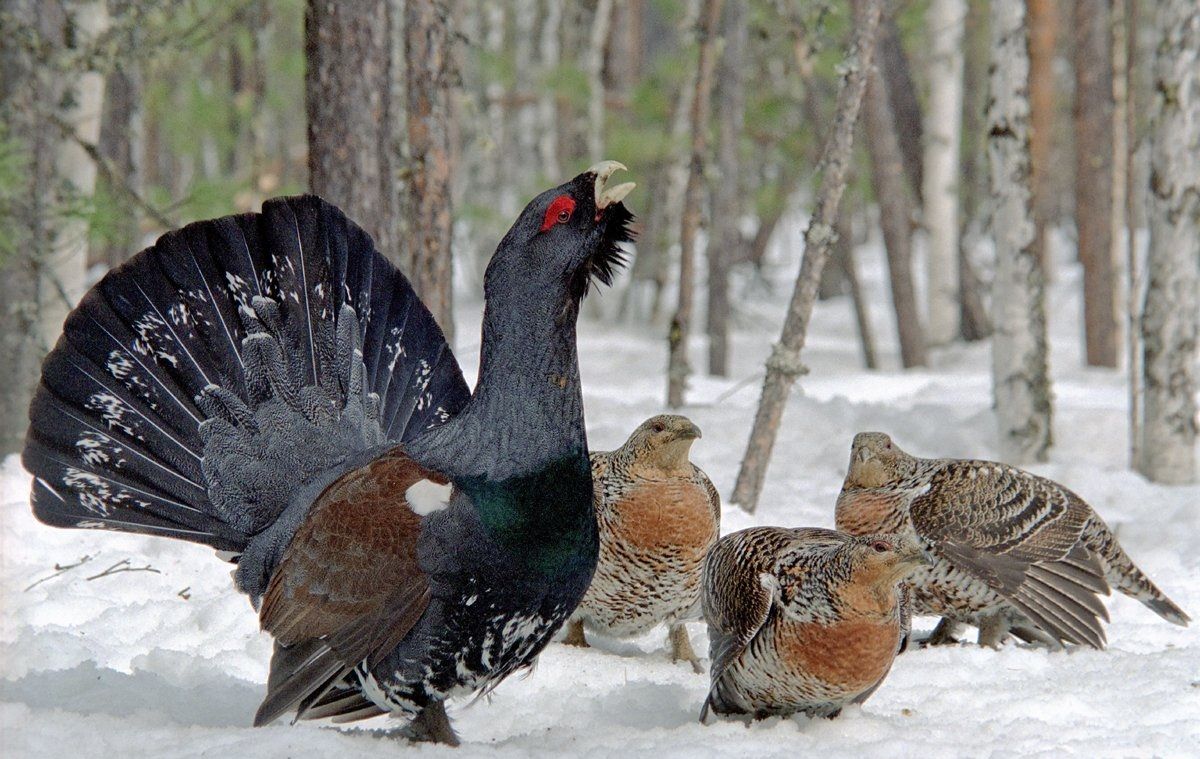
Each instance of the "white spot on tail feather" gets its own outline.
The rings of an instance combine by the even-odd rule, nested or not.
[[[447,507],[451,496],[452,486],[448,484],[440,485],[427,479],[422,479],[408,488],[405,495],[408,504],[412,511],[421,516],[425,516],[441,510]]]

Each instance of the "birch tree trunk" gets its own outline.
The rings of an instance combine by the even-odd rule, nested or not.
[[[831,137],[826,144],[821,163],[822,176],[810,222],[805,234],[805,252],[779,340],[767,362],[762,394],[731,501],[752,513],[756,508],[786,401],[794,382],[805,370],[800,360],[823,266],[828,259],[834,236],[833,232],[852,154],[853,135],[872,62],[883,0],[862,0],[856,13],[854,42],[845,63]]]
[[[1043,282],[1036,251],[1030,184],[1028,73],[1029,62],[1023,0],[993,0],[991,6],[991,41],[992,57],[989,74],[988,143],[991,194],[995,203],[990,225],[996,248],[996,269],[993,287],[993,379],[1000,450],[1003,460],[1015,464],[1046,460],[1051,441],[1051,392],[1048,375]]]
[[[64,317],[84,291],[88,225],[80,207],[94,192],[96,167],[81,143],[94,147],[99,135],[104,77],[94,71],[64,70],[62,61],[71,59],[72,47],[88,47],[107,25],[104,3],[79,3],[69,9],[64,3],[40,0],[0,0],[0,12],[7,28],[0,36],[0,117],[3,121],[5,146],[23,159],[16,176],[20,184],[3,208],[0,227],[0,373],[0,455],[20,450],[28,423],[28,405],[38,378],[41,360],[60,334]]]
[[[923,184],[923,133],[924,129],[917,87],[914,81],[909,60],[902,43],[900,30],[895,18],[900,3],[893,3],[885,12],[880,28],[876,51],[877,69],[885,84],[888,106],[895,128],[897,141],[906,180],[918,205],[922,203]]]
[[[710,102],[714,71],[719,53],[716,42],[723,0],[704,0],[696,33],[698,57],[689,126],[691,134],[689,165],[681,215],[679,293],[676,310],[668,332],[668,381],[667,404],[674,409],[684,404],[687,381],[691,371],[687,353],[692,321],[697,233],[701,222],[701,208],[704,192],[704,168],[707,155]]]
[[[902,362],[905,368],[924,365],[926,361],[926,345],[917,305],[912,270],[912,206],[905,180],[902,154],[882,75],[875,70],[870,73],[863,107],[873,183],[886,249],[893,304],[897,324]]]
[[[716,376],[727,376],[729,372],[729,321],[730,317],[729,272],[732,261],[739,257],[742,243],[739,222],[742,215],[739,147],[744,121],[744,84],[742,80],[743,56],[747,35],[744,8],[740,2],[727,5],[724,20],[724,49],[718,75],[718,115],[717,175],[715,179],[713,220],[710,243],[706,246],[708,262],[708,303],[707,330],[709,339],[708,372]]]
[[[409,189],[407,193],[406,225],[411,235],[409,276],[417,293],[436,319],[453,346],[453,265],[452,248],[453,216],[451,190],[452,175],[450,130],[451,96],[454,76],[450,46],[453,34],[447,5],[439,0],[406,0],[404,27],[407,64],[407,137],[409,161]]]
[[[1150,233],[1147,287],[1141,322],[1145,402],[1140,471],[1153,481],[1178,484],[1196,480],[1197,392],[1197,342],[1200,337],[1200,131],[1200,6],[1192,0],[1160,0],[1156,5],[1158,37],[1155,68],[1149,215]]]
[[[547,83],[543,83],[539,88],[538,104],[539,162],[545,174],[553,181],[558,181],[563,175],[559,162],[557,92]],[[539,57],[543,74],[554,71],[559,66],[562,17],[562,0],[546,0],[542,16],[542,25],[539,48]]]
[[[310,189],[338,206],[371,235],[382,254],[402,267],[407,257],[399,235],[400,205],[394,177],[393,154],[395,133],[390,37],[394,20],[387,0],[362,0],[350,3],[334,0],[307,0],[305,19],[306,72],[305,85]]]
[[[595,162],[603,159],[604,145],[605,99],[604,65],[605,55],[609,41],[613,11],[613,0],[599,0],[594,15],[586,61],[589,90],[587,114],[587,139],[588,161]]]
[[[1073,25],[1075,82],[1074,118],[1075,174],[1075,215],[1079,254],[1084,270],[1084,313],[1086,360],[1089,366],[1117,366],[1119,333],[1116,299],[1116,277],[1112,227],[1114,175],[1113,170],[1114,104],[1112,66],[1112,43],[1108,3],[1091,0],[1075,0]]]
[[[930,41],[928,110],[926,116],[923,183],[924,221],[928,236],[928,337],[931,344],[942,345],[955,341],[959,334],[958,251],[959,237],[958,214],[958,178],[963,99],[963,37],[966,9],[965,0],[932,0],[926,12],[926,24]]]

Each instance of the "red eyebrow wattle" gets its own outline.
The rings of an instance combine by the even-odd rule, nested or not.
[[[570,214],[574,211],[576,204],[573,198],[567,195],[561,195],[553,200],[546,212],[539,232],[544,232],[553,226],[557,222],[559,214],[565,210]]]

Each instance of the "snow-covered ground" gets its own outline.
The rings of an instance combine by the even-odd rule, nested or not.
[[[551,644],[530,677],[508,680],[487,700],[450,709],[464,747],[410,747],[381,734],[390,724],[381,718],[352,731],[309,723],[252,729],[249,721],[263,693],[270,647],[246,601],[231,590],[227,566],[202,547],[134,536],[48,529],[34,522],[27,505],[28,478],[13,458],[0,469],[0,754],[5,757],[368,756],[404,752],[451,756],[877,756],[1200,756],[1200,626],[1174,628],[1126,597],[1110,599],[1109,650],[1053,652],[1010,645],[998,652],[967,646],[907,652],[874,697],[835,720],[783,719],[701,726],[696,721],[708,679],[667,661],[662,630],[634,642],[594,638],[595,648],[582,650]],[[885,371],[862,371],[850,304],[845,297],[817,305],[804,358],[811,368],[789,403],[759,511],[753,518],[727,506],[723,532],[755,524],[830,526],[852,435],[867,428],[890,432],[911,453],[933,456],[995,456],[987,345],[959,346],[933,353],[931,370],[899,372],[881,251],[863,247],[860,261]],[[1086,498],[1117,531],[1127,550],[1169,595],[1195,617],[1200,611],[1200,487],[1156,487],[1127,469],[1126,397],[1121,373],[1080,368],[1078,273],[1064,258],[1060,279],[1049,297],[1056,402],[1052,462],[1034,470],[1066,483]],[[731,491],[761,383],[738,383],[757,374],[777,330],[797,264],[779,262],[775,288],[739,287],[745,307],[734,345],[733,379],[694,378],[687,413],[704,429],[693,455],[726,497]],[[663,411],[665,339],[647,330],[584,323],[579,337],[592,448],[614,448],[644,417]],[[474,377],[478,310],[462,309],[459,352],[468,376]],[[690,628],[698,651],[707,650],[703,624]],[[703,366],[703,343],[693,345],[693,364]],[[55,576],[55,568],[86,561]]]

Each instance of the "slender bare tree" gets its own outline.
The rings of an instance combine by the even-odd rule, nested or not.
[[[902,363],[905,368],[924,365],[926,361],[926,343],[916,298],[912,267],[912,202],[905,179],[903,156],[884,80],[876,68],[870,75],[863,108],[874,191],[880,211],[880,221],[886,249],[893,304],[899,337]]]
[[[1075,80],[1074,122],[1075,170],[1075,216],[1079,254],[1084,270],[1084,315],[1087,365],[1113,367],[1117,366],[1119,333],[1116,293],[1116,260],[1113,247],[1114,129],[1114,99],[1112,65],[1112,39],[1108,1],[1075,0],[1072,26]]]
[[[834,237],[834,228],[852,154],[853,135],[872,63],[883,0],[861,0],[857,7],[854,40],[845,64],[831,136],[826,144],[821,162],[822,176],[812,215],[805,233],[805,251],[779,340],[774,346],[767,363],[762,395],[731,500],[749,512],[755,511],[785,405],[792,386],[804,371],[801,356],[822,270],[829,256]]]
[[[672,407],[683,406],[688,376],[691,371],[687,353],[692,321],[697,233],[701,222],[701,208],[704,192],[704,168],[707,155],[709,111],[714,72],[719,52],[716,41],[724,0],[704,0],[695,34],[698,51],[698,59],[689,124],[691,135],[688,171],[681,216],[679,294],[676,309],[668,332],[668,381],[667,404]]]
[[[923,218],[928,237],[927,275],[928,279],[928,338],[931,344],[940,345],[951,342],[959,337],[958,248],[959,244],[958,203],[958,182],[963,99],[963,41],[966,12],[965,0],[932,0],[926,11],[926,25],[930,42],[928,74],[930,85],[924,132],[925,136],[923,183]]]
[[[991,57],[987,122],[990,187],[995,203],[990,226],[996,249],[996,268],[993,286],[993,380],[1001,457],[1014,464],[1045,460],[1051,443],[1051,394],[1047,364],[1047,347],[1043,281],[1036,250],[1030,185],[1029,106],[1028,87],[1029,59],[1023,0],[993,0],[991,4]]]
[[[1149,206],[1150,238],[1147,285],[1141,323],[1145,393],[1140,471],[1155,482],[1186,483],[1196,480],[1197,394],[1197,345],[1200,338],[1200,6],[1192,0],[1159,0],[1156,7],[1157,45],[1154,66],[1154,120],[1152,131],[1150,198]]]
[[[739,223],[742,215],[739,144],[743,128],[744,112],[743,52],[747,41],[747,29],[744,4],[735,2],[726,5],[723,27],[724,50],[718,71],[717,92],[717,170],[714,182],[714,208],[711,232],[712,242],[706,246],[708,263],[708,300],[707,329],[709,341],[708,370],[711,375],[727,376],[729,371],[729,322],[730,318],[729,273],[732,261],[740,257],[742,243]]]

